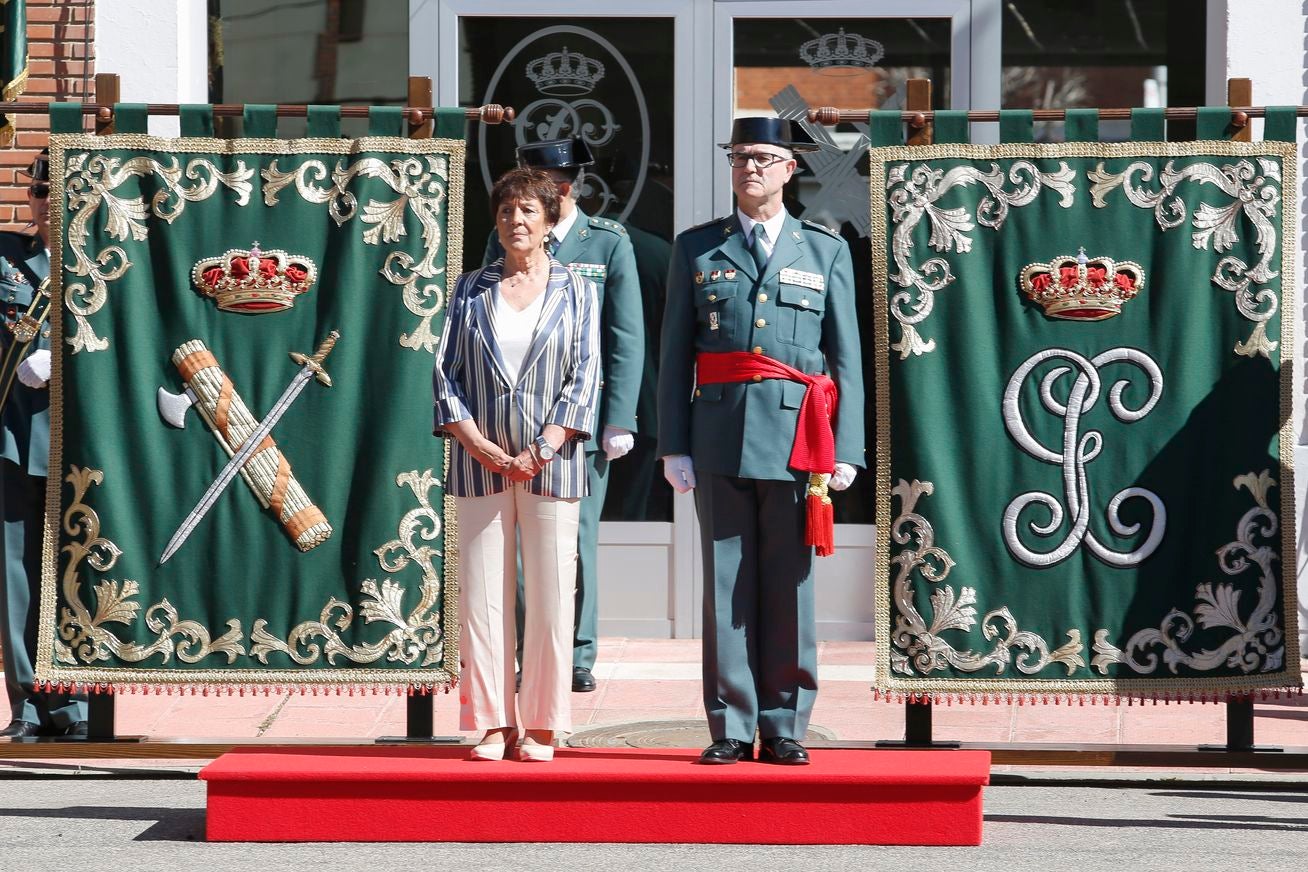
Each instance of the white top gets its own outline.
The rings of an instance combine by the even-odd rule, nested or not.
[[[537,326],[543,306],[545,295],[544,290],[524,309],[519,312],[506,302],[497,284],[493,295],[494,305],[493,328],[497,345],[511,384],[516,384]]]
[[[753,234],[755,226],[761,223],[767,232],[764,241],[764,249],[769,258],[779,237],[786,217],[786,209],[781,209],[771,218],[762,223],[748,216],[738,208],[737,215],[746,238],[747,247],[752,247],[753,241]]]

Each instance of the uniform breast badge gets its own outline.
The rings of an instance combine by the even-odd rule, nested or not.
[[[1134,262],[1118,262],[1106,257],[1086,257],[1083,247],[1077,256],[1059,256],[1048,262],[1027,265],[1020,273],[1020,284],[1028,299],[1042,306],[1047,317],[1070,320],[1101,321],[1120,314],[1125,303],[1134,298],[1144,288],[1145,278],[1143,268]]]
[[[697,271],[694,275],[694,284],[703,284],[705,276],[703,271]]]
[[[718,331],[720,327],[720,314],[716,311],[710,311],[708,314],[709,331]]]
[[[584,277],[601,280],[605,280],[607,276],[607,265],[599,263],[588,263],[574,262],[568,267],[578,274]]]
[[[317,279],[316,267],[308,257],[290,254],[282,250],[262,251],[256,241],[249,250],[231,249],[217,257],[201,260],[192,268],[192,283],[199,293],[215,300],[219,310],[244,314],[262,314],[290,309],[299,295],[308,292]]]
[[[791,268],[784,268],[779,272],[778,277],[779,282],[807,288],[821,292],[825,291],[825,278],[824,274],[799,270]]]
[[[735,280],[737,274],[735,269],[726,269],[723,275],[725,280],[730,281]]]
[[[712,270],[709,275],[709,281],[713,281],[715,282],[721,279],[721,270]]]

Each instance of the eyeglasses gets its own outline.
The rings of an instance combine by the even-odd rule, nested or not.
[[[36,199],[47,199],[50,187],[48,183],[38,182],[29,186],[28,191],[29,195]]]
[[[775,164],[791,159],[785,156],[771,153],[759,152],[728,152],[726,157],[731,167],[736,168],[745,168],[751,160],[758,169],[767,169]]]

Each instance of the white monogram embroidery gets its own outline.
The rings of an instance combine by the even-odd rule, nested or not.
[[[1020,540],[1017,533],[1018,518],[1027,506],[1038,502],[1048,509],[1051,518],[1046,525],[1030,522],[1031,532],[1048,538],[1061,526],[1065,512],[1055,496],[1035,490],[1018,495],[1006,508],[1003,518],[1003,532],[1008,548],[1019,561],[1037,568],[1050,568],[1067,558],[1084,542],[1096,557],[1115,567],[1137,566],[1159,546],[1166,528],[1166,508],[1158,496],[1145,488],[1131,487],[1118,491],[1107,506],[1106,515],[1111,530],[1120,537],[1134,536],[1140,529],[1140,524],[1123,525],[1119,515],[1120,506],[1131,497],[1141,497],[1151,504],[1154,518],[1145,541],[1132,552],[1117,552],[1102,545],[1088,529],[1090,512],[1086,466],[1098,456],[1103,446],[1103,434],[1096,430],[1079,433],[1081,417],[1097,403],[1101,386],[1099,369],[1119,362],[1135,365],[1149,377],[1149,398],[1137,409],[1126,409],[1121,396],[1130,379],[1116,381],[1109,392],[1108,405],[1115,418],[1129,424],[1148,416],[1163,392],[1163,375],[1157,363],[1139,349],[1113,348],[1089,359],[1067,349],[1049,348],[1032,355],[1011,375],[1002,402],[1006,429],[1023,451],[1042,462],[1062,466],[1067,510],[1073,520],[1069,534],[1055,550],[1043,554],[1030,550]],[[1054,368],[1040,381],[1039,394],[1043,408],[1064,419],[1062,453],[1043,446],[1030,432],[1023,419],[1019,401],[1025,381],[1038,364],[1059,358],[1073,365]],[[1064,406],[1053,396],[1054,384],[1075,368],[1077,372]]]

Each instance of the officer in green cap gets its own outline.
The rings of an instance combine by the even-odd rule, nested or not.
[[[85,694],[43,693],[35,689],[33,663],[36,651],[49,435],[48,382],[51,370],[49,324],[42,328],[17,367],[17,377],[0,415],[0,507],[4,528],[0,543],[4,590],[0,600],[0,641],[11,720],[0,737],[25,738],[38,735],[80,737],[87,736],[87,704]],[[49,168],[48,151],[42,151],[25,173],[30,180],[27,195],[34,235],[0,231],[0,351],[7,360],[15,338],[10,327],[26,314],[41,284],[49,276],[48,227]]]
[[[661,341],[658,411],[659,452],[669,484],[682,493],[694,488],[700,526],[704,572],[703,695],[712,741],[699,762],[720,765],[753,758],[756,732],[762,739],[758,760],[790,766],[810,762],[803,744],[818,686],[813,572],[814,552],[829,553],[832,524],[827,489],[844,490],[864,463],[863,389],[851,254],[839,234],[786,213],[782,189],[798,167],[793,154],[818,148],[798,125],[780,118],[737,118],[726,147],[737,208],[733,214],[684,231],[674,241]]]
[[[601,312],[601,361],[599,414],[587,447],[589,490],[581,505],[575,610],[572,691],[591,692],[597,687],[592,671],[596,660],[598,633],[598,531],[607,488],[610,463],[631,452],[637,427],[636,411],[644,361],[644,330],[640,287],[632,244],[622,224],[606,218],[589,216],[576,205],[585,185],[585,167],[595,161],[587,143],[580,137],[524,144],[517,149],[518,164],[543,169],[554,179],[561,197],[560,220],[546,240],[553,257],[596,285]],[[503,255],[496,232],[490,233],[483,264],[492,263]],[[518,618],[519,647],[523,636],[522,575],[519,571]]]

